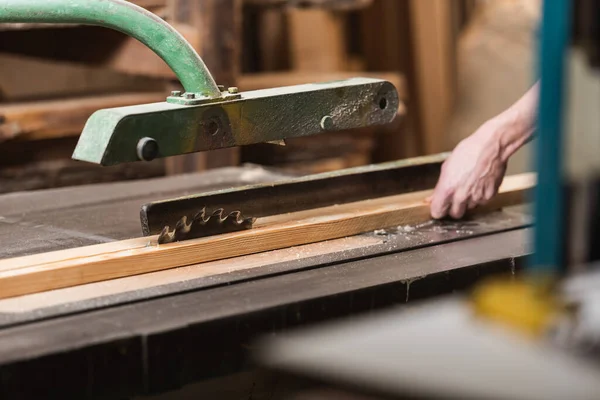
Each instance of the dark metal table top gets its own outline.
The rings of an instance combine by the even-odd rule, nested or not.
[[[169,271],[150,274],[143,279],[154,283],[141,285],[135,277],[108,282],[97,296],[87,296],[82,300],[72,301],[73,291],[56,291],[43,295],[33,302],[42,306],[30,306],[31,296],[0,302],[0,398],[47,398],[49,393],[57,393],[63,398],[127,397],[147,393],[160,393],[192,382],[241,370],[249,366],[247,344],[258,335],[377,309],[467,287],[485,274],[514,270],[529,250],[528,216],[517,212],[499,212],[474,221],[457,224],[427,224],[376,232],[322,244],[319,250],[289,249],[262,255],[243,261],[256,267],[205,276],[195,275],[199,268],[186,267],[184,281],[169,280]],[[8,257],[139,236],[138,208],[143,202],[203,190],[286,178],[252,166],[152,181],[94,186],[0,196],[0,257]],[[106,290],[108,286],[128,288],[117,293]]]
[[[0,195],[0,259],[132,238],[142,235],[139,213],[142,205],[147,202],[220,189],[274,181],[290,178],[257,166],[245,166],[220,169],[207,172],[129,182],[101,184]]]
[[[123,305],[29,323],[0,330],[0,399],[43,398],[50,393],[65,398],[131,397],[135,395],[158,393],[179,388],[187,384],[240,371],[251,367],[249,345],[256,337],[318,322],[363,313],[467,288],[487,274],[512,271],[520,266],[528,251],[530,232],[525,228],[506,232],[380,256],[316,266],[294,272],[275,274],[266,279],[250,279],[233,284],[186,292]]]

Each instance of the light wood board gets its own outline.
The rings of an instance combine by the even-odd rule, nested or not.
[[[4,123],[0,125],[0,142],[11,139],[18,138],[22,140],[35,140],[56,138],[72,136],[79,136],[88,118],[96,111],[100,109],[110,108],[165,101],[166,97],[165,92],[139,92],[137,93],[124,93],[109,95],[92,96],[55,100],[45,100],[33,102],[14,103],[6,105],[0,105],[0,114],[4,119]]]
[[[158,246],[155,236],[0,261],[0,298],[5,298],[111,279],[229,258],[349,236],[383,228],[422,222],[429,220],[429,206],[424,200],[432,191],[418,192],[262,218],[257,221],[254,228],[250,230]],[[535,174],[523,174],[505,178],[497,196],[481,210],[495,209],[525,203],[528,191],[534,186]]]

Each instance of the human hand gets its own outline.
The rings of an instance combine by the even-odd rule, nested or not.
[[[448,215],[456,219],[462,218],[467,209],[472,209],[487,202],[496,194],[505,174],[509,157],[525,144],[532,136],[536,126],[539,91],[540,82],[536,82],[516,103],[499,115],[483,124],[478,130],[459,144],[445,162],[442,167],[441,174],[433,194],[429,199],[431,216],[436,219],[442,218]]]
[[[487,202],[496,194],[505,174],[508,158],[501,144],[506,126],[498,120],[490,120],[483,125],[474,133],[459,143],[442,166],[441,174],[433,194],[429,199],[432,218],[439,219],[448,216],[457,219],[462,218],[467,209],[472,209]]]

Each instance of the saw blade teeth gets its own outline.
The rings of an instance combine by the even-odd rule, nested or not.
[[[187,218],[188,217],[184,216],[176,223],[174,231],[176,232],[174,233],[179,233],[181,232],[186,233],[190,228],[190,224],[187,223]]]
[[[231,221],[232,220],[236,226],[245,227],[243,228],[251,227],[254,223],[256,219],[257,218],[244,218],[241,212],[240,211],[236,211],[230,214]]]
[[[184,216],[177,221],[173,230],[166,226],[161,233],[158,240],[159,244],[170,243],[195,238],[238,231],[251,228],[257,218],[244,218],[242,211],[234,211],[226,214],[223,208],[216,209],[208,214],[206,207],[204,207],[191,218]]]
[[[225,212],[223,208],[219,208],[219,209],[214,210],[209,219],[216,219],[220,222],[222,222],[227,218],[223,216]]]
[[[176,223],[175,228],[177,230],[185,229],[188,226],[187,221],[187,216],[184,216]]]
[[[206,213],[206,207],[204,207],[197,213],[196,213],[192,219],[192,223],[203,222],[204,222],[207,220]]]
[[[170,231],[170,227],[169,226],[165,226],[159,235],[158,240],[158,244],[163,244],[172,242],[174,238],[174,234]]]

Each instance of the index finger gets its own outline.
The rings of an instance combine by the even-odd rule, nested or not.
[[[430,211],[432,218],[437,219],[443,218],[447,215],[451,205],[451,201],[452,197],[450,192],[446,188],[436,187],[432,196],[430,207]]]

